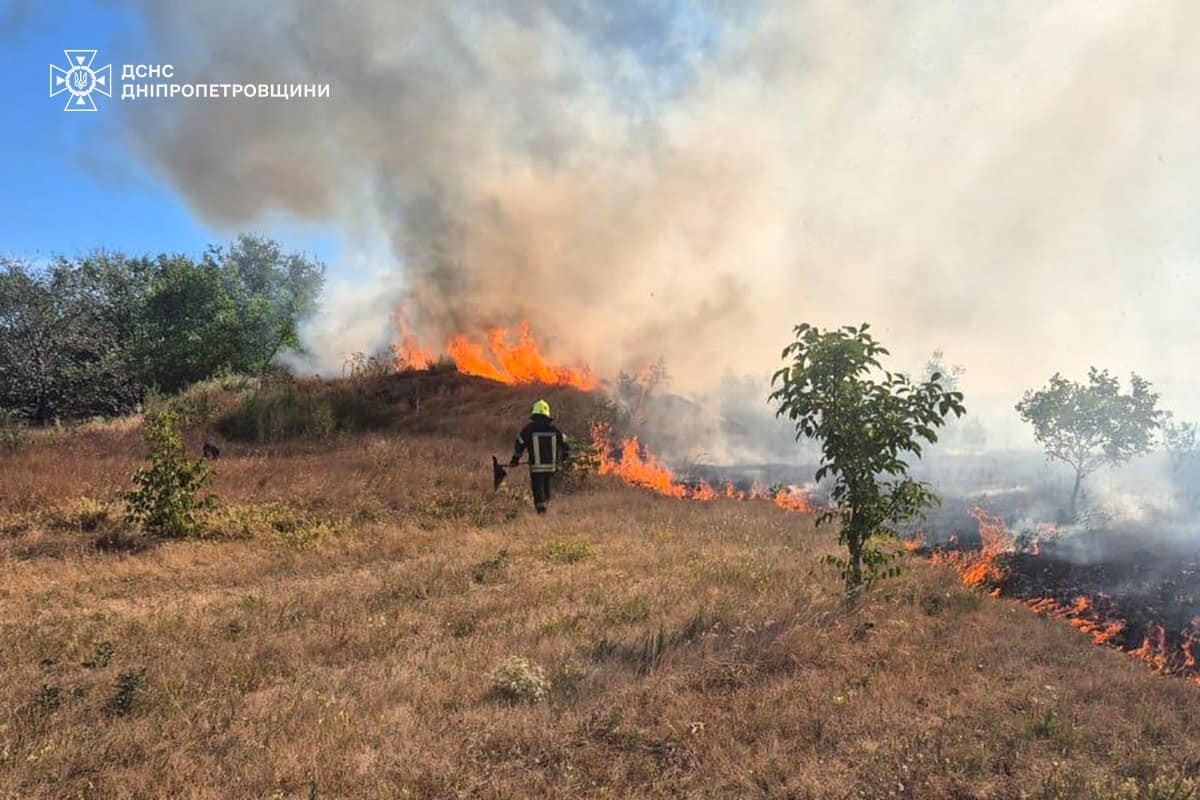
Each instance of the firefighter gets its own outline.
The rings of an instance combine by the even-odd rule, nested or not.
[[[553,424],[549,404],[544,400],[539,400],[534,403],[529,423],[524,426],[516,438],[514,450],[510,465],[515,466],[524,452],[529,451],[529,468],[532,493],[537,514],[545,514],[551,495],[552,479],[560,464],[564,462],[570,453],[565,435]]]

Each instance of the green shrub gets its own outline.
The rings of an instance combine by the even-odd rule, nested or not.
[[[606,623],[615,624],[630,624],[646,620],[650,616],[651,606],[649,598],[643,594],[637,594],[621,600],[608,603],[603,607],[601,614],[602,618]]]
[[[113,509],[107,503],[87,497],[81,497],[70,500],[62,506],[51,509],[45,516],[47,526],[58,531],[77,533],[94,533],[111,521]]]
[[[57,709],[61,706],[62,700],[62,687],[51,684],[43,684],[39,692],[34,701],[34,707],[44,714],[48,713]]]
[[[201,490],[211,477],[211,467],[202,460],[188,460],[182,439],[177,431],[173,415],[165,413],[146,418],[145,438],[150,450],[150,465],[138,469],[131,478],[136,488],[122,496],[127,504],[127,520],[149,534],[169,538],[180,538],[198,534],[200,530],[197,514],[213,505],[212,496],[201,496]]]
[[[485,583],[501,578],[508,563],[508,553],[507,549],[501,549],[494,558],[481,561],[474,565],[472,569],[472,577],[476,583]]]
[[[0,447],[14,453],[25,444],[25,424],[23,419],[16,411],[7,409],[0,409]]]
[[[182,426],[206,425],[231,411],[238,403],[240,398],[257,386],[257,379],[229,372],[224,372],[212,378],[194,383],[174,395],[164,395],[154,390],[150,391],[143,402],[143,408],[148,415],[167,413],[173,414]]]
[[[218,431],[228,438],[242,441],[275,442],[298,437],[323,437],[332,434],[336,428],[333,407],[326,397],[289,380],[270,384],[248,394],[230,411],[219,418],[216,425]]]
[[[549,683],[541,667],[524,658],[511,655],[490,675],[490,687],[489,694],[496,699],[511,703],[540,701],[548,694]]]
[[[579,695],[586,684],[592,677],[595,672],[594,668],[584,662],[574,659],[570,659],[561,665],[558,671],[554,673],[551,683],[555,696],[570,697]]]
[[[572,439],[570,443],[570,459],[565,462],[559,474],[559,482],[563,491],[568,492],[583,488],[587,483],[588,478],[599,470],[600,454],[594,444],[587,440]]]
[[[145,681],[145,674],[144,669],[136,669],[122,672],[119,676],[116,683],[115,692],[108,705],[109,710],[116,714],[123,715],[132,711],[136,702],[142,691]]]
[[[321,438],[343,431],[363,431],[385,427],[390,421],[390,410],[371,396],[364,383],[346,382],[334,384],[305,380],[299,381],[283,374],[243,394],[237,404],[217,417],[216,430],[229,439],[266,443],[298,438]]]
[[[587,539],[561,540],[556,539],[547,543],[541,550],[541,556],[548,561],[565,564],[577,563],[591,557],[593,552]]]
[[[207,509],[199,518],[203,526],[205,536],[229,539],[249,539],[274,542],[278,544],[301,548],[317,545],[334,532],[330,522],[315,515],[280,504],[269,503],[264,505],[224,504]]]
[[[108,666],[115,652],[115,646],[112,642],[106,641],[101,641],[95,647],[93,656],[88,659],[81,662],[82,666],[89,669],[98,669]]]

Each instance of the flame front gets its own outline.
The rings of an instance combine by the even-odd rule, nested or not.
[[[1002,518],[975,506],[970,512],[979,524],[981,547],[978,551],[963,551],[955,550],[933,553],[934,563],[945,563],[951,565],[959,574],[964,583],[977,588],[997,584],[1004,576],[1004,571],[998,563],[998,558],[1002,553],[1013,551],[1013,539],[1008,533]]]
[[[773,496],[756,483],[748,491],[736,489],[732,483],[726,482],[719,490],[702,480],[691,486],[676,479],[671,469],[660,461],[641,444],[636,435],[622,439],[615,451],[610,447],[611,431],[607,424],[597,423],[591,429],[592,444],[597,454],[599,475],[614,475],[627,484],[641,487],[669,497],[702,501],[722,499],[738,501],[761,500],[770,501],[784,510],[805,513],[817,510],[804,493],[795,489],[783,489]]]
[[[1023,600],[1028,608],[1037,614],[1061,618],[1099,645],[1114,647],[1164,673],[1196,675],[1197,655],[1193,650],[1200,635],[1200,617],[1193,618],[1180,633],[1178,648],[1170,644],[1166,627],[1156,622],[1146,623],[1140,646],[1133,647],[1129,639],[1128,622],[1120,616],[1109,595],[1099,592],[1094,595],[1080,594],[1069,600],[1048,596]],[[970,513],[979,521],[981,548],[976,552],[955,551],[935,551],[932,556],[933,562],[948,564],[956,570],[964,583],[979,588],[991,588],[991,596],[998,597],[1008,572],[999,556],[1016,551],[1015,539],[1007,530],[1002,518],[975,507]],[[1037,530],[1040,534],[1055,533],[1053,525],[1038,525]],[[1028,555],[1039,556],[1040,550],[1036,539],[1027,551]],[[951,547],[958,543],[951,536]],[[1200,675],[1193,680],[1200,685]]]
[[[642,449],[636,436],[621,440],[619,458],[611,457],[607,443],[609,431],[607,426],[598,423],[592,427],[592,441],[598,454],[598,473],[602,475],[611,474],[629,484],[649,489],[657,493],[678,498],[691,497],[691,490],[683,484],[676,481],[670,468],[660,463],[652,453],[642,454]]]
[[[393,352],[397,367],[401,369],[425,370],[432,366],[435,360],[433,353],[423,348],[412,332],[407,321],[407,317],[401,309],[397,308],[392,313],[393,328],[396,332],[396,340],[393,345]]]
[[[515,344],[509,345],[509,330],[500,326],[486,330],[486,343],[475,342],[465,333],[454,334],[446,343],[444,350],[459,372],[511,385],[539,383],[556,386],[570,386],[587,392],[595,389],[598,383],[593,373],[586,366],[578,369],[552,365],[541,353],[532,335],[528,321],[519,322]],[[397,369],[425,371],[437,361],[432,352],[422,347],[411,331],[403,312],[398,309],[393,312],[393,327],[397,336],[393,348]]]

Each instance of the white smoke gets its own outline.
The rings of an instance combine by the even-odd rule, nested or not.
[[[565,0],[483,2],[147,2],[148,40],[183,80],[330,83],[332,99],[306,102],[171,101],[134,108],[125,116],[127,142],[207,219],[241,226],[277,210],[362,231],[373,261],[333,292],[309,344],[328,368],[387,333],[389,306],[407,295],[412,320],[429,339],[528,316],[553,355],[590,364],[602,375],[664,355],[679,389],[712,385],[724,372],[767,374],[795,323],[871,323],[903,364],[915,364],[938,346],[967,367],[964,389],[1003,408],[1055,371],[1082,375],[1089,363],[1150,377],[1177,407],[1194,401],[1191,343],[1200,335],[1200,272],[1194,268],[1200,117],[1199,5],[1185,0],[1162,2],[783,2],[741,6],[659,3],[631,8]]]

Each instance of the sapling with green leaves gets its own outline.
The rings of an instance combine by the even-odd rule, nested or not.
[[[214,499],[201,492],[211,478],[213,468],[202,459],[189,459],[173,415],[167,412],[148,416],[145,421],[144,437],[149,448],[149,465],[136,470],[131,479],[136,488],[122,495],[127,505],[127,519],[149,534],[166,538],[183,538],[200,533],[199,513],[213,505]]]
[[[794,329],[795,340],[781,352],[787,365],[773,375],[771,401],[777,405],[777,415],[789,418],[795,426],[797,440],[807,437],[821,442],[822,456],[816,479],[833,478],[832,506],[817,517],[817,525],[839,521],[839,542],[847,547],[848,559],[838,562],[849,591],[857,591],[864,586],[864,565],[867,583],[895,571],[889,564],[894,557],[874,544],[877,535],[895,535],[901,524],[912,520],[940,501],[927,484],[908,477],[909,459],[921,457],[923,445],[937,442],[936,430],[945,424],[949,415],[964,415],[963,394],[950,388],[937,371],[920,382],[884,369],[880,359],[890,353],[871,336],[868,324],[824,330],[803,323]]]

